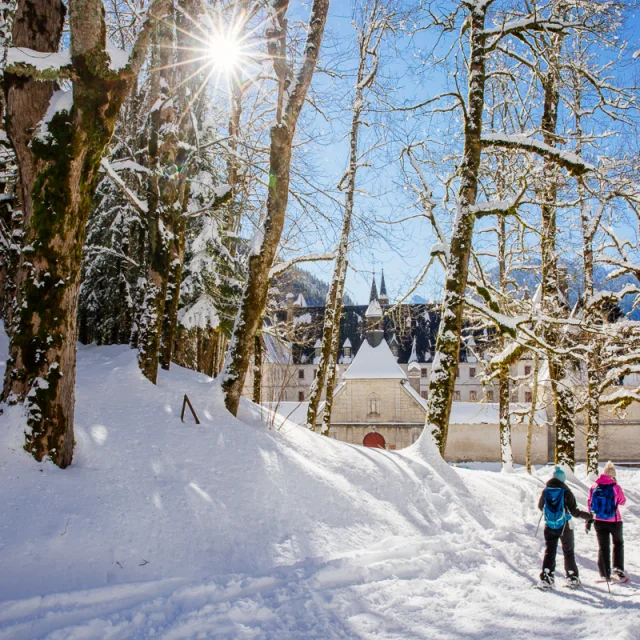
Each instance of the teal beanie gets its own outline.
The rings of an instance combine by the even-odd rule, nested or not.
[[[554,471],[553,477],[564,483],[566,480],[566,475],[562,468],[558,467],[556,467]]]

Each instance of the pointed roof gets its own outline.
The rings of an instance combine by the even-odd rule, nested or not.
[[[349,338],[347,337],[343,344],[343,347],[351,348],[352,346],[352,344]]]
[[[300,293],[294,303],[294,306],[307,307],[307,304],[305,299],[302,293]]]
[[[380,344],[374,348],[365,340],[362,344],[349,368],[343,373],[343,379],[349,380],[358,379],[391,379],[406,380],[407,376],[398,364],[386,341],[382,340]]]
[[[372,282],[370,296],[370,303],[378,299],[377,286],[376,287],[375,277],[375,273],[372,278]]]
[[[371,301],[365,313],[365,317],[369,318],[370,317],[382,317],[383,314],[382,309],[377,299]]]
[[[384,272],[382,269],[380,288],[379,300],[384,303],[388,303],[389,298],[388,297],[387,293],[385,280],[384,276]]]

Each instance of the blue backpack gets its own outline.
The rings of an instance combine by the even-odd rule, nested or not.
[[[608,484],[606,485],[598,485],[593,492],[591,503],[591,510],[598,519],[604,520],[613,519],[616,515],[616,500],[613,484]]]
[[[547,487],[544,491],[544,507],[543,511],[546,525],[552,529],[561,529],[570,518],[569,514],[565,511],[564,496],[566,488],[556,487]]]

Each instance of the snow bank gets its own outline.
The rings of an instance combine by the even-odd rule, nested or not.
[[[19,409],[9,408],[0,427],[0,466],[4,480],[0,489],[0,503],[13,517],[2,520],[0,559],[5,579],[0,582],[0,599],[33,597],[55,592],[177,577],[194,580],[227,573],[255,573],[320,555],[343,554],[356,546],[375,544],[388,537],[434,535],[447,521],[453,532],[473,525],[473,519],[433,469],[421,464],[398,467],[397,455],[342,444],[286,422],[281,431],[269,431],[259,420],[259,410],[248,402],[242,413],[248,425],[225,412],[218,387],[211,378],[177,367],[160,374],[158,387],[151,385],[138,371],[135,352],[124,346],[79,348],[75,455],[73,465],[63,472],[49,463],[37,464],[23,451]],[[187,392],[203,424],[180,423],[183,393]],[[448,497],[452,509],[443,517],[428,497],[435,491]]]

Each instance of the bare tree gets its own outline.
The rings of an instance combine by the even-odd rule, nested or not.
[[[329,0],[314,0],[312,4],[302,62],[297,74],[293,78],[293,69],[287,55],[287,20],[288,0],[273,0],[271,7],[271,21],[267,30],[268,48],[278,83],[278,92],[275,123],[270,132],[270,150],[268,194],[264,218],[252,241],[249,258],[248,277],[229,348],[222,386],[225,393],[225,403],[231,413],[236,414],[249,365],[254,343],[254,337],[259,328],[267,300],[270,275],[284,226],[289,193],[292,145],[298,119],[306,98],[318,57],[329,6]]]

